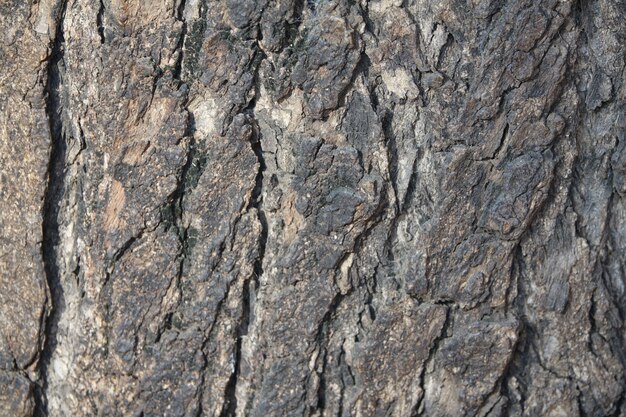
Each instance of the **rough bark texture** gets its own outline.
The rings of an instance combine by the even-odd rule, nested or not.
[[[626,0],[0,0],[0,416],[626,416],[626,135]]]

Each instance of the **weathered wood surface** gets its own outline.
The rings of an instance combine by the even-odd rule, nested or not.
[[[624,286],[626,277],[626,2],[622,0],[173,0],[0,0],[0,416],[626,416],[626,302]]]

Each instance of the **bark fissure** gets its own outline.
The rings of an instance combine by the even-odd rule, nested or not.
[[[452,317],[453,313],[452,311],[453,307],[449,306],[446,306],[446,316],[439,334],[433,341],[429,347],[427,358],[423,363],[421,372],[419,376],[419,384],[422,394],[413,409],[413,416],[416,417],[423,415],[424,410],[423,405],[426,394],[426,389],[425,385],[426,381],[426,376],[435,358],[435,355],[445,339],[451,336],[448,332],[448,330],[452,325]]]
[[[104,14],[106,10],[104,3],[104,0],[100,0],[96,21],[98,29],[98,33],[100,38],[100,42],[101,44],[105,44],[106,40],[105,35],[105,30],[103,18],[104,18]]]
[[[188,28],[187,21],[185,17],[186,0],[181,0],[176,12],[177,16],[176,17],[178,21],[182,22],[182,26],[181,31],[176,49],[178,50],[178,54],[172,75],[174,79],[181,79],[184,60],[185,48],[186,38],[187,40]]]
[[[259,71],[262,63],[267,57],[260,47],[258,38],[256,44],[256,56],[253,61],[253,87],[254,95],[242,112],[248,115],[252,124],[252,134],[250,138],[250,146],[257,160],[258,168],[255,176],[253,189],[245,211],[247,213],[254,209],[261,228],[257,246],[257,254],[252,266],[252,275],[243,282],[242,305],[242,312],[237,329],[235,346],[233,371],[228,380],[225,390],[224,404],[220,417],[234,417],[238,412],[237,389],[241,368],[243,338],[248,334],[250,325],[253,320],[253,310],[252,299],[259,286],[259,281],[263,274],[263,265],[268,238],[268,227],[267,218],[263,206],[263,192],[264,176],[267,169],[262,142],[263,140],[255,113],[256,105],[261,93],[261,83]]]
[[[35,417],[48,415],[46,391],[48,387],[48,369],[56,344],[56,333],[60,316],[60,309],[64,301],[64,291],[58,263],[57,247],[60,242],[59,220],[61,203],[65,187],[65,171],[67,147],[65,127],[63,121],[63,97],[64,39],[63,26],[67,1],[63,1],[58,12],[55,34],[48,59],[47,77],[45,86],[46,96],[46,109],[50,134],[50,146],[47,184],[43,206],[42,243],[42,256],[47,285],[51,299],[47,303],[47,318],[45,322],[39,368],[40,380],[35,393]]]

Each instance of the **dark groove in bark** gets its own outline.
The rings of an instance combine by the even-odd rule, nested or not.
[[[321,349],[319,355],[322,359],[322,368],[318,375],[319,379],[319,383],[317,391],[317,399],[316,410],[321,412],[319,413],[323,415],[326,407],[326,395],[327,387],[326,374],[328,350],[330,326],[332,325],[336,317],[336,313],[343,300],[351,295],[354,290],[352,289],[345,294],[338,293],[333,297],[327,310],[321,321],[319,322],[317,332],[315,338],[316,345]]]
[[[176,276],[174,278],[176,287],[180,295],[178,302],[173,311],[166,315],[165,319],[158,332],[156,343],[158,343],[162,335],[166,330],[171,328],[171,320],[173,316],[173,312],[179,307],[183,297],[183,290],[181,284],[190,250],[189,241],[189,233],[188,228],[184,226],[183,220],[184,200],[187,192],[196,185],[189,182],[190,171],[192,167],[197,167],[201,172],[204,168],[204,164],[200,164],[196,157],[196,149],[197,145],[194,137],[196,129],[194,114],[187,109],[187,102],[188,96],[184,98],[183,106],[188,115],[184,132],[183,133],[183,138],[189,138],[189,144],[187,152],[187,159],[181,170],[178,180],[176,188],[169,197],[168,203],[163,209],[161,216],[161,223],[165,221],[164,217],[171,221],[171,224],[164,224],[165,229],[174,228],[179,240],[179,247],[177,255],[178,269]],[[177,77],[180,80],[180,68],[178,65],[182,65],[182,50],[177,65],[178,70]],[[184,41],[184,33],[179,42],[181,48]],[[185,0],[183,0],[180,6],[184,8]]]
[[[322,360],[322,368],[319,374],[319,384],[317,392],[317,410],[319,410],[322,416],[326,407],[326,396],[327,386],[326,375],[327,361],[328,351],[326,346],[323,351]],[[326,334],[324,336],[327,340],[328,335]],[[324,326],[326,329],[328,329],[328,326]],[[328,334],[328,330],[324,331]],[[326,340],[325,344],[328,344]]]
[[[413,198],[417,195],[418,189],[418,182],[419,178],[417,169],[422,157],[422,150],[418,148],[414,159],[411,168],[411,172],[403,200],[398,217],[403,214],[407,212],[411,206],[413,202]],[[398,200],[398,206],[400,203]],[[397,223],[396,228],[397,230]]]
[[[393,131],[393,109],[387,110],[386,108],[379,117],[387,151],[387,155],[389,162],[389,168],[390,182],[396,199],[395,204],[397,215],[400,215],[400,203],[398,197],[398,186],[397,182],[398,170],[398,151],[396,137],[395,133]],[[376,99],[376,107],[378,107],[377,103],[378,101],[376,95],[372,96]]]
[[[295,0],[293,6],[292,13],[290,18],[286,24],[286,37],[284,45],[289,45],[293,43],[298,36],[300,27],[303,20],[303,15],[305,8],[305,0]]]
[[[255,288],[258,288],[258,280],[263,274],[263,263],[268,237],[268,226],[267,219],[262,207],[262,191],[264,177],[264,173],[266,169],[266,165],[263,154],[264,155],[261,143],[261,138],[259,135],[257,142],[252,144],[253,150],[259,162],[259,169],[255,180],[256,182],[252,197],[252,206],[257,209],[258,218],[262,228],[259,244],[259,253],[254,265],[254,278]]]
[[[250,114],[253,120],[253,135],[251,139],[251,147],[258,161],[259,167],[255,179],[255,184],[247,210],[254,207],[257,211],[259,221],[262,227],[259,245],[259,253],[253,267],[254,273],[254,281],[258,285],[258,279],[263,273],[263,262],[268,236],[268,228],[267,219],[262,207],[264,174],[267,168],[264,156],[264,151],[262,145],[262,138],[258,124],[256,120],[255,110],[257,99],[261,93],[260,89],[261,85],[259,70],[263,62],[267,57],[258,45],[257,41],[258,54],[259,54],[254,71],[254,85],[255,93],[253,98],[248,105],[244,112]]]
[[[225,406],[220,415],[222,417],[235,417],[237,408],[236,388],[240,373],[241,361],[241,355],[243,336],[248,335],[248,330],[252,315],[251,296],[252,290],[257,291],[259,278],[263,273],[263,262],[268,235],[268,228],[265,214],[262,209],[262,191],[263,177],[266,167],[261,144],[261,138],[256,125],[251,145],[259,163],[259,168],[255,179],[255,183],[248,209],[255,208],[262,228],[258,248],[259,252],[253,266],[253,274],[244,284],[243,290],[242,313],[241,321],[237,332],[237,336],[234,371],[231,375],[226,386],[225,395]]]
[[[453,317],[452,307],[446,305],[446,315],[445,320],[442,326],[441,332],[438,337],[436,337],[430,346],[427,359],[424,361],[422,370],[419,379],[419,384],[422,391],[422,396],[415,405],[412,411],[411,415],[415,417],[423,415],[421,410],[426,394],[425,383],[427,370],[431,362],[434,358],[443,340],[451,336],[447,334],[448,330],[452,325],[452,315]]]
[[[49,289],[51,298],[48,302],[47,318],[45,322],[43,345],[40,358],[40,382],[35,389],[35,404],[34,417],[48,416],[48,404],[46,392],[48,385],[48,369],[56,344],[56,333],[61,313],[60,309],[64,302],[64,293],[59,270],[56,248],[60,241],[59,230],[59,210],[65,187],[64,180],[64,172],[67,149],[63,121],[63,104],[62,91],[63,87],[62,70],[64,55],[64,42],[63,25],[67,1],[63,1],[60,5],[58,13],[58,21],[50,55],[48,59],[47,79],[45,87],[46,97],[46,111],[50,132],[50,153],[48,169],[48,182],[44,198],[42,232],[43,236],[42,249],[42,256],[47,285]]]
[[[236,388],[240,370],[241,348],[241,343],[242,339],[240,334],[242,330],[243,322],[243,318],[238,331],[236,346],[235,348],[234,369],[227,382],[224,393],[224,403],[219,417],[234,417],[236,414],[237,405],[236,392]],[[225,296],[218,305],[217,312],[210,331],[206,341],[210,340],[213,327],[219,320],[219,315],[223,302],[228,299],[232,283],[228,289]],[[244,305],[243,308],[242,315],[244,315],[246,307]],[[206,353],[204,345],[202,351]],[[245,297],[245,289],[244,291],[244,299]]]
[[[184,58],[184,53],[185,43],[188,31],[188,28],[184,13],[186,5],[186,0],[181,0],[181,1],[176,12],[177,14],[176,18],[182,23],[182,27],[180,36],[176,48],[179,54],[178,54],[175,65],[173,71],[173,78],[179,80],[181,79],[182,69]]]
[[[234,370],[226,385],[224,401],[225,405],[219,417],[234,417],[237,412],[237,405],[236,391],[240,373],[243,337],[248,334],[249,325],[252,319],[252,293],[258,289],[259,279],[263,274],[263,263],[268,237],[268,226],[266,216],[262,208],[263,198],[263,184],[266,165],[262,143],[262,137],[255,116],[255,110],[257,99],[260,94],[260,82],[259,71],[262,61],[267,58],[264,52],[259,47],[257,53],[259,54],[254,67],[254,96],[242,112],[249,115],[252,120],[253,133],[251,139],[251,147],[258,161],[258,168],[251,197],[246,210],[255,209],[261,226],[261,232],[258,244],[258,254],[253,266],[253,274],[244,282],[242,298],[242,314],[237,333]]]
[[[100,44],[104,44],[106,40],[105,37],[105,33],[104,29],[103,18],[105,10],[104,0],[100,0],[100,4],[99,9],[97,16],[97,23],[98,31],[100,38]]]

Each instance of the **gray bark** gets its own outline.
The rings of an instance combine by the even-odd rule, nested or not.
[[[0,3],[0,383],[0,416],[626,416],[626,300],[624,287],[626,276],[626,2],[622,0],[173,0],[5,0]]]

